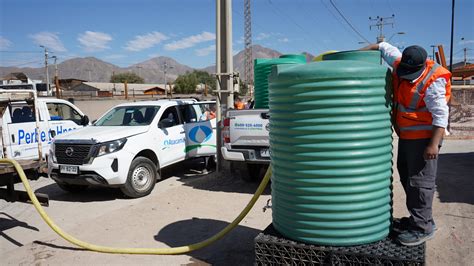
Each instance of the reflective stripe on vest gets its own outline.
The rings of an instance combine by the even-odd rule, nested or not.
[[[416,126],[404,127],[398,129],[401,131],[410,131],[427,130],[431,130],[433,129],[432,125],[418,125],[420,126]]]
[[[427,81],[430,79],[435,72],[439,65],[435,63],[432,67],[429,73],[427,74],[422,82],[418,84],[417,89],[417,93],[414,93],[411,100],[409,107],[411,109],[416,109],[418,101],[420,100],[420,94],[425,86]]]
[[[398,103],[397,104],[398,110],[401,112],[428,112],[427,106],[416,109],[409,108],[409,107],[407,108],[402,105]]]

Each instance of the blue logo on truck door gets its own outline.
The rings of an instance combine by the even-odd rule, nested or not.
[[[202,143],[208,141],[212,136],[213,130],[209,127],[200,125],[193,128],[189,131],[189,138],[194,142],[198,143]]]

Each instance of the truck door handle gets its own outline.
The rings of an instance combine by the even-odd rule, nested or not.
[[[12,141],[14,144],[15,142],[15,138],[14,134],[11,135]]]
[[[185,132],[185,131],[181,131],[180,134],[186,133]]]

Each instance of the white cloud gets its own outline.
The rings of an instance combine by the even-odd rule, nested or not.
[[[120,54],[110,54],[112,55],[107,55],[102,58],[106,59],[111,60],[117,59],[121,59],[126,57],[126,55]]]
[[[180,40],[169,43],[165,45],[165,50],[169,50],[172,51],[176,50],[189,48],[194,46],[199,43],[204,42],[215,40],[216,37],[214,33],[207,32],[203,32],[200,34],[194,35],[184,38]]]
[[[195,50],[197,56],[206,56],[210,54],[211,52],[215,51],[216,47],[214,43],[213,45],[211,45],[207,47],[200,49]]]
[[[132,40],[128,42],[127,43],[125,49],[131,51],[139,51],[150,48],[160,43],[165,40],[169,39],[169,37],[159,32],[152,32],[145,35],[138,35]]]
[[[240,44],[244,44],[245,41],[244,36],[242,36],[238,39],[237,43]]]
[[[47,32],[38,32],[40,33],[33,34],[29,36],[38,45],[42,45],[54,51],[59,52],[63,52],[67,51],[63,44],[59,38],[57,33]]]
[[[280,42],[286,43],[289,42],[289,39],[285,37],[286,38],[281,38],[277,40]]]
[[[9,40],[1,36],[0,37],[0,49],[8,49],[12,44],[13,43]]]
[[[108,34],[100,32],[86,31],[85,33],[79,34],[78,39],[78,40],[81,44],[81,46],[85,51],[90,52],[101,51],[109,48],[107,44],[114,39]]]
[[[459,45],[465,45],[474,44],[474,40],[461,40],[459,43]]]
[[[270,38],[271,36],[271,34],[265,33],[259,33],[255,38],[255,40],[259,41]]]

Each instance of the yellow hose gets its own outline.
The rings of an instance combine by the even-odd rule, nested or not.
[[[166,255],[174,255],[181,254],[193,251],[207,246],[223,237],[227,233],[237,226],[240,222],[248,213],[255,203],[267,185],[271,176],[271,167],[268,168],[263,179],[252,198],[244,209],[231,224],[227,226],[217,234],[203,241],[196,243],[190,245],[170,248],[126,248],[102,246],[88,243],[80,240],[70,235],[65,232],[51,220],[42,207],[35,195],[32,191],[28,181],[22,168],[15,160],[7,159],[0,159],[0,163],[11,163],[15,167],[32,202],[38,212],[44,221],[59,235],[66,240],[73,244],[88,250],[105,253],[124,254],[143,254]]]

